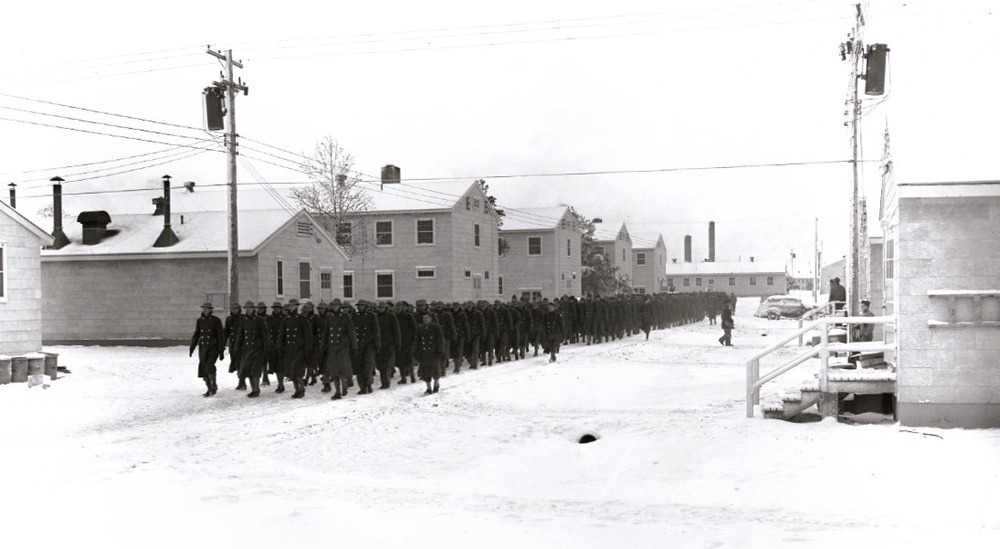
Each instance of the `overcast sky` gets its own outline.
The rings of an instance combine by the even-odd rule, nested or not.
[[[69,193],[87,190],[161,189],[161,175],[205,185],[226,183],[225,155],[178,147],[204,139],[201,90],[219,78],[220,63],[204,50],[230,48],[245,67],[236,71],[251,91],[237,100],[241,183],[269,182],[281,188],[307,179],[294,169],[295,154],[308,153],[324,135],[335,137],[356,159],[356,170],[376,176],[384,163],[401,166],[403,179],[485,178],[501,204],[511,209],[569,204],[586,216],[626,221],[633,233],[663,234],[671,257],[683,256],[683,235],[693,235],[695,260],[707,257],[707,223],[716,220],[717,260],[787,260],[796,251],[796,272],[811,261],[817,217],[826,262],[847,253],[851,173],[849,164],[686,170],[678,168],[724,168],[737,165],[844,161],[851,157],[845,110],[850,68],[837,51],[854,24],[854,2],[738,0],[697,2],[659,1],[353,2],[212,3],[181,1],[144,4],[97,2],[22,3],[5,7],[0,43],[0,181],[19,183],[19,208],[29,213],[48,203],[48,179],[57,174],[66,179],[66,210],[76,213],[86,201]],[[887,43],[891,49],[889,94],[865,101],[862,148],[864,187],[876,225],[882,136],[888,120],[897,181],[996,179],[1000,120],[1000,26],[993,2],[970,0],[865,1],[865,43]],[[131,119],[63,107],[52,103],[135,117]]]

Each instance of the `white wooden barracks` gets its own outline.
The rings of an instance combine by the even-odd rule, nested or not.
[[[0,355],[22,355],[40,351],[42,347],[42,315],[41,308],[42,296],[40,247],[52,244],[52,237],[9,205],[0,201],[0,335]]]

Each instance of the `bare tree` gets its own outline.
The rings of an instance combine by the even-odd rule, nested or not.
[[[373,245],[364,222],[364,214],[373,208],[373,198],[362,185],[360,175],[353,170],[354,160],[352,155],[344,150],[336,140],[326,135],[315,147],[313,154],[300,164],[301,169],[313,182],[311,186],[293,189],[292,197],[298,205],[314,215],[327,232],[336,236],[337,241],[349,256],[364,255]]]

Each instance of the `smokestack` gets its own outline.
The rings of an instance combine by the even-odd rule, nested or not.
[[[381,172],[381,189],[384,189],[384,185],[399,183],[401,182],[401,172],[399,167],[392,165],[387,165],[382,167]]]
[[[9,202],[12,209],[16,209],[16,191],[15,193],[16,184],[12,182],[9,184],[10,190],[10,198]]]
[[[171,228],[170,199],[170,183],[171,175],[163,175],[164,189],[163,204],[164,228],[152,247],[169,247],[179,242],[179,239]]]
[[[62,222],[62,187],[61,183],[65,180],[57,176],[50,179],[53,183],[53,205],[54,227],[52,236],[54,240],[52,246],[48,249],[60,249],[70,243],[68,238],[63,231]]]
[[[708,262],[715,262],[715,225],[714,221],[709,221],[709,228],[708,237],[709,255]]]
[[[684,263],[692,263],[692,237],[686,234],[684,242]]]

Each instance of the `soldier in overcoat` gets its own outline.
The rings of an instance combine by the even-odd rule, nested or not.
[[[357,353],[358,345],[355,327],[350,312],[350,304],[340,304],[339,299],[334,299],[328,308],[326,322],[323,323],[323,331],[319,341],[324,353],[325,361],[323,371],[324,392],[333,384],[335,392],[331,399],[336,400],[347,395],[348,383],[352,375],[352,367],[351,356]]]
[[[470,330],[468,315],[460,303],[454,302],[451,307],[453,312],[456,337],[451,343],[450,353],[454,363],[454,373],[459,374],[461,368]]]
[[[441,377],[446,376],[449,356],[452,343],[457,337],[457,331],[454,320],[454,317],[450,310],[441,302],[434,302],[432,310],[437,316],[438,322],[443,334],[444,342],[443,356],[440,373]]]
[[[286,315],[282,320],[279,342],[285,365],[285,373],[292,380],[295,391],[291,398],[302,398],[305,394],[305,378],[306,358],[313,348],[312,333],[307,321],[298,312],[298,300],[292,297],[286,306]]]
[[[271,326],[267,312],[268,309],[266,303],[258,301],[256,314],[263,320],[268,330],[269,338],[269,350],[265,357],[260,386],[269,386],[270,357],[274,346],[275,340],[274,342],[275,335],[271,333]]]
[[[207,391],[203,396],[207,397],[216,394],[217,390],[216,377],[216,361],[224,358],[225,333],[222,321],[213,314],[213,306],[210,302],[206,302],[201,305],[202,312],[196,323],[195,330],[190,343],[189,356],[193,355],[194,349],[198,347],[199,353],[198,376],[206,383]]]
[[[418,374],[421,380],[425,381],[427,388],[424,394],[430,394],[439,390],[439,381],[442,359],[445,353],[444,338],[442,331],[439,325],[433,322],[433,317],[426,311],[421,317],[422,323],[418,328],[416,342],[416,351],[418,362]]]
[[[484,320],[484,333],[483,340],[481,344],[481,353],[486,355],[480,357],[480,362],[488,365],[492,365],[494,361],[494,352],[499,332],[497,311],[484,300],[480,302]]]
[[[400,345],[395,357],[395,364],[400,376],[399,384],[406,384],[408,377],[411,383],[416,381],[413,362],[414,350],[413,349],[418,323],[407,302],[401,301],[396,304],[396,312],[397,320],[400,330]]]
[[[268,371],[274,374],[276,379],[277,385],[275,392],[279,394],[285,391],[284,385],[285,375],[284,365],[281,356],[279,341],[279,333],[282,325],[283,307],[280,302],[275,301],[271,306],[272,314],[266,317],[266,321],[271,342],[270,351],[268,355]]]
[[[256,314],[257,306],[253,301],[247,301],[244,307],[244,315],[236,338],[235,347],[241,355],[240,377],[250,380],[251,392],[246,395],[251,398],[257,398],[260,394],[260,378],[265,366],[270,347],[270,337],[268,333],[265,319]]]
[[[246,386],[245,379],[239,376],[238,372],[241,364],[241,357],[235,349],[235,340],[239,329],[239,325],[242,318],[240,303],[234,303],[230,305],[230,312],[225,321],[224,330],[226,339],[226,343],[229,351],[230,358],[229,373],[237,373],[239,378],[236,390],[246,390]]]
[[[371,394],[373,385],[377,350],[381,347],[381,334],[377,317],[369,308],[369,302],[361,299],[357,304],[357,312],[352,315],[357,334],[358,344],[358,352],[353,363],[355,376],[358,381],[359,389],[359,394]]]
[[[480,358],[480,354],[481,344],[485,327],[485,321],[481,310],[476,308],[476,305],[471,301],[467,301],[464,305],[464,311],[468,319],[469,329],[468,338],[466,342],[465,355],[472,370],[478,369]]]
[[[563,319],[557,303],[553,302],[548,305],[548,310],[545,315],[542,322],[543,330],[543,343],[545,352],[550,355],[550,362],[555,362],[560,345],[564,339],[563,329],[564,329]]]
[[[380,301],[376,307],[376,311],[381,339],[376,358],[376,364],[380,378],[380,389],[389,389],[394,371],[396,353],[400,351],[401,333],[399,322],[391,303],[387,301]]]

